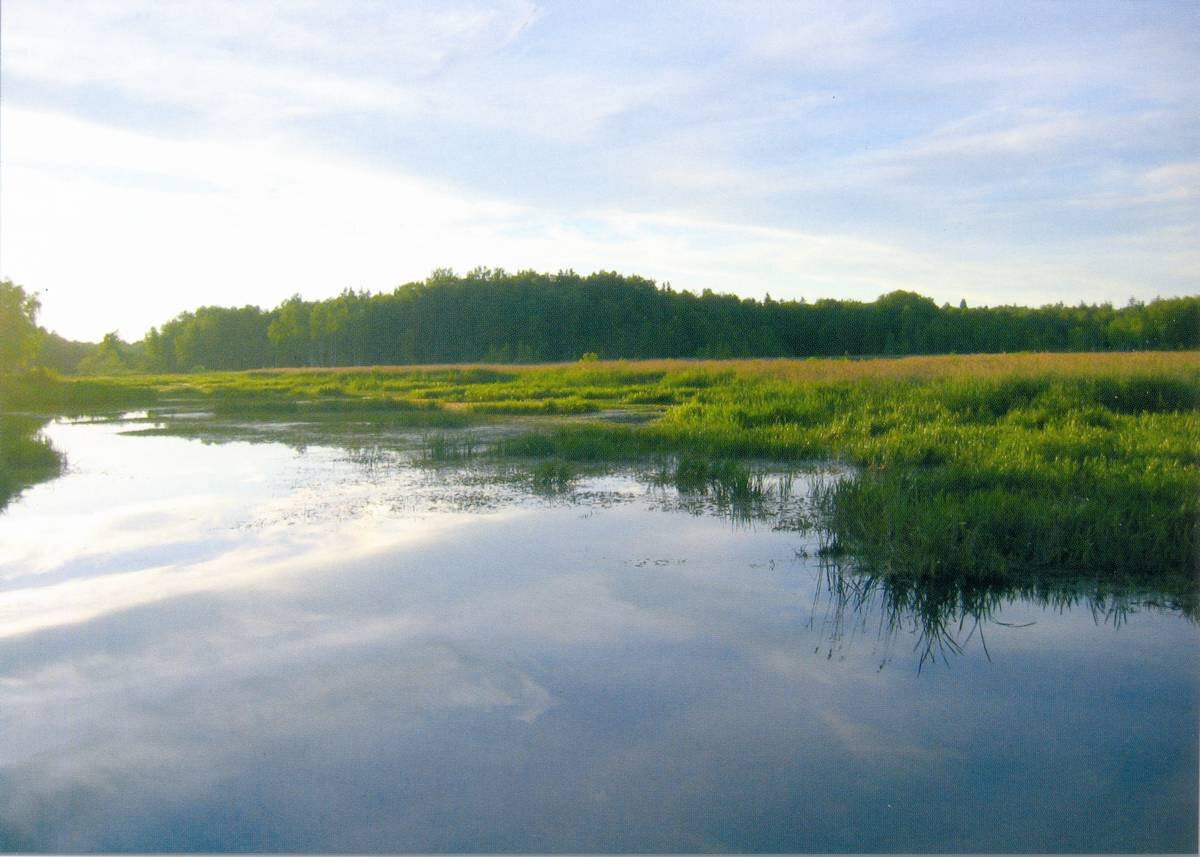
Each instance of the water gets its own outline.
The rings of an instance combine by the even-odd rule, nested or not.
[[[71,460],[68,475],[30,490],[0,515],[0,845],[8,850],[601,851],[1163,851],[1196,849],[1200,631],[1163,594],[1144,593],[1099,601],[1061,584],[1047,596],[1000,594],[982,617],[926,607],[818,562],[816,537],[786,528],[794,503],[738,516],[625,471],[586,476],[562,493],[535,493],[518,473],[479,467],[418,468],[406,463],[421,438],[357,428],[209,426],[198,438],[124,435],[141,423],[54,423],[47,432]]]

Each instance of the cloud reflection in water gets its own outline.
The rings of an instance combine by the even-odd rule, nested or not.
[[[991,618],[1037,619],[1031,627],[989,626],[989,660],[978,647],[918,674],[917,631],[873,636],[886,617],[878,603],[832,620],[820,570],[797,555],[801,537],[664,505],[630,477],[614,476],[584,486],[606,500],[586,506],[496,489],[496,502],[465,511],[446,500],[454,478],[396,466],[367,474],[334,448],[235,443],[209,446],[174,438],[119,437],[111,425],[55,427],[75,469],[61,481],[31,490],[0,519],[0,846],[38,850],[946,850],[1167,849],[1195,842],[1196,626],[1170,611],[1139,614],[1117,630],[1094,621],[1089,611],[1001,598]],[[85,522],[76,534],[55,535],[65,513]]]

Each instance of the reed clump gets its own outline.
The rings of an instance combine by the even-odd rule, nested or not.
[[[558,494],[570,489],[579,475],[577,470],[571,463],[560,460],[540,462],[531,468],[529,477],[530,482],[535,490],[541,493]]]
[[[759,501],[767,496],[768,490],[764,476],[749,469],[739,462],[726,459],[715,460],[687,455],[678,458],[670,480],[681,493],[710,494],[718,505],[726,505]]]
[[[464,462],[474,458],[479,453],[479,446],[475,439],[469,436],[451,436],[441,433],[424,436],[422,440],[420,455],[420,460],[430,463],[439,464]]]

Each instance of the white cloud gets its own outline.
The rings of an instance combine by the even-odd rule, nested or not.
[[[1126,246],[1119,255],[1101,245],[1051,259],[1012,259],[999,247],[921,249],[852,233],[823,233],[706,219],[683,212],[606,209],[572,212],[537,210],[406,175],[369,169],[273,146],[171,141],[46,114],[5,108],[3,122],[2,274],[45,292],[43,323],[67,336],[96,338],[110,328],[136,339],[150,326],[201,303],[274,305],[293,292],[323,298],[346,287],[385,290],[442,266],[595,270],[616,269],[672,281],[676,287],[787,297],[834,295],[868,300],[900,287],[952,302],[965,295],[973,302],[1074,300],[1074,293],[1123,301],[1149,281],[1168,293],[1195,287],[1175,266],[1191,260],[1170,251],[1171,232],[1145,250]]]
[[[426,106],[419,85],[463,60],[484,57],[506,46],[537,16],[535,7],[521,0],[488,6],[452,8],[334,2],[244,3],[228,0],[177,3],[119,2],[89,4],[84,15],[76,4],[18,2],[6,5],[5,67],[8,73],[58,85],[108,87],[125,98],[180,107],[199,114],[218,129],[268,127],[286,119],[335,111],[360,110],[417,114]]]

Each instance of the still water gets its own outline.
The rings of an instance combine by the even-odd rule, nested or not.
[[[565,491],[537,493],[517,476],[485,467],[416,467],[408,463],[420,437],[363,430],[360,435],[227,430],[195,438],[129,434],[143,422],[53,423],[46,432],[70,460],[66,476],[29,490],[0,514],[0,846],[7,850],[600,851],[1188,851],[1196,850],[1200,630],[1166,598],[1151,592],[1098,600],[1065,585],[1053,596],[1000,594],[981,615],[913,609],[878,586],[821,564],[814,537],[780,525],[789,510],[733,515],[623,470],[581,478]]]

